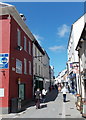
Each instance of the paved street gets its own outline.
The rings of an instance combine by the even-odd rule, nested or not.
[[[75,100],[75,96],[71,95],[72,94],[67,93],[67,102],[65,103],[63,103],[62,93],[59,93],[57,97],[57,95],[56,90],[51,91],[53,92],[48,93],[45,103],[41,103],[41,109],[37,109],[35,108],[35,104],[32,102],[30,106],[26,108],[27,109],[19,113],[15,114],[3,115],[3,118],[7,118],[5,117],[12,118],[10,117],[15,118],[82,118],[82,117],[79,111],[76,109],[75,102],[76,98]]]

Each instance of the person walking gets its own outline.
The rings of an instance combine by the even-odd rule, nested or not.
[[[61,90],[61,84],[59,84],[58,87],[58,91],[60,94]]]
[[[46,95],[47,91],[43,88],[42,93],[43,102],[45,102]]]
[[[58,95],[58,88],[57,84],[55,84],[55,88],[57,92]]]
[[[66,94],[68,91],[65,85],[61,91],[63,94],[63,102],[66,102]]]
[[[36,109],[40,109],[40,105],[41,93],[40,89],[38,88],[36,92],[35,93],[35,99],[36,105]]]

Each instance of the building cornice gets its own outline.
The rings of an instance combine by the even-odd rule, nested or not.
[[[34,38],[34,37],[32,33],[31,33],[29,29],[25,23],[22,19],[18,12],[14,6],[10,5],[11,6],[1,7],[0,8],[0,16],[5,15],[11,15],[19,25],[22,29],[33,42]],[[0,4],[1,4],[1,3],[0,2]]]

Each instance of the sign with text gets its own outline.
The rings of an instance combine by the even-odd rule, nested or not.
[[[9,54],[7,53],[0,53],[0,69],[8,69],[9,56]]]

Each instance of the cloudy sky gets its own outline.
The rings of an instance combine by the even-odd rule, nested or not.
[[[9,4],[15,5],[15,6],[19,12],[24,14],[26,18],[26,23],[29,28],[36,38],[41,46],[46,50],[50,58],[50,63],[55,69],[55,76],[57,76],[59,72],[65,69],[67,60],[67,45],[68,43],[71,26],[77,19],[83,15],[84,11],[84,3],[82,2],[46,2],[41,3],[37,2],[21,2],[13,3],[13,2]]]

